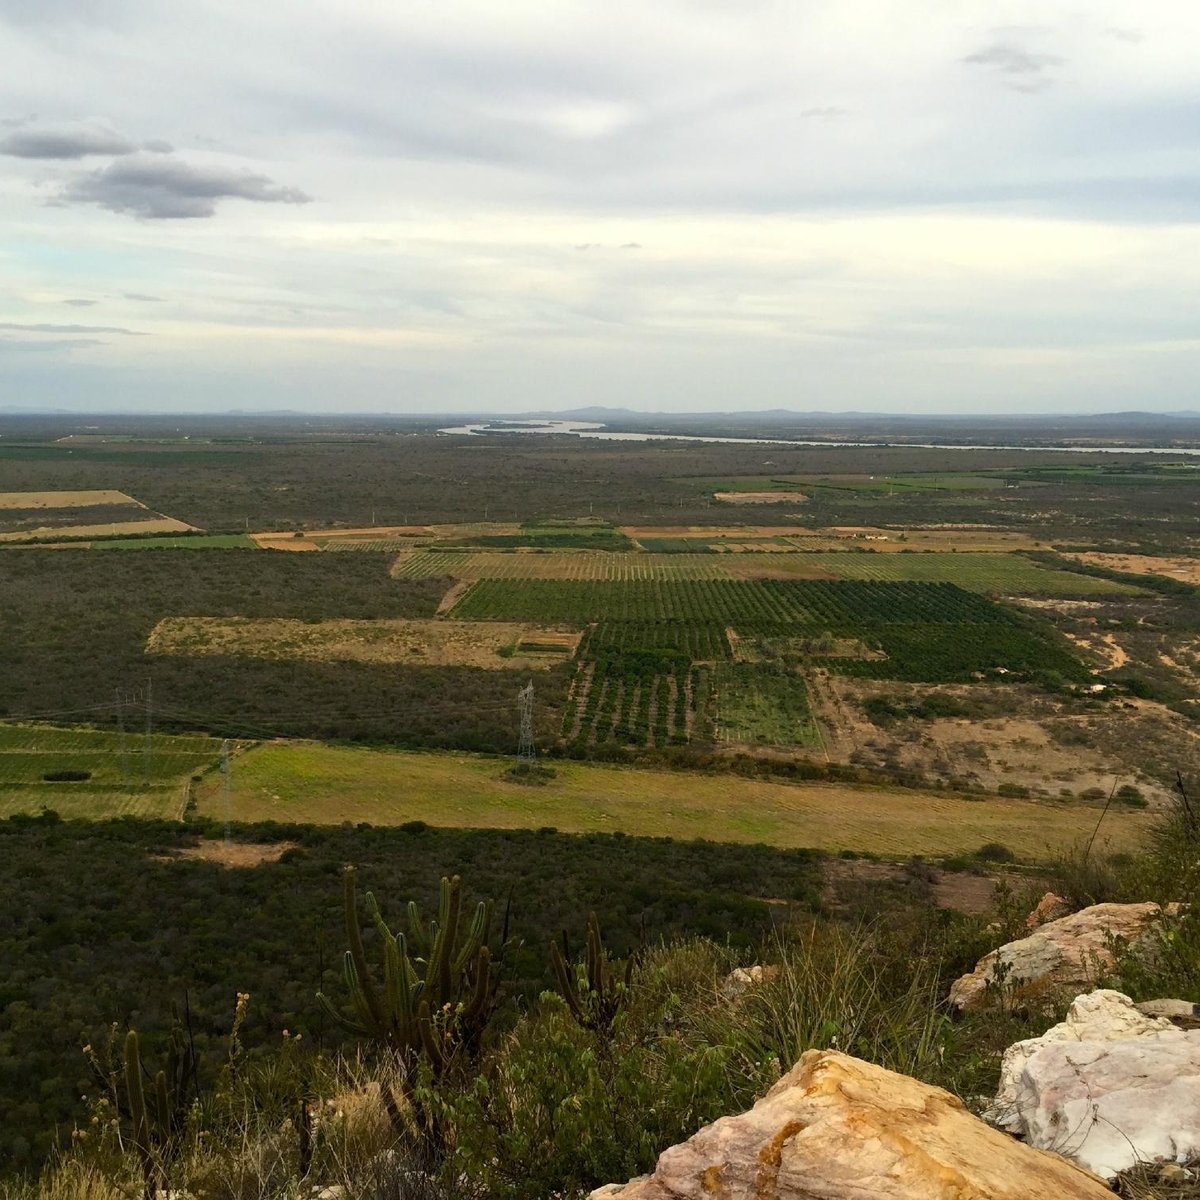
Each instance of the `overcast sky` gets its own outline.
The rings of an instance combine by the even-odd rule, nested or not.
[[[1090,411],[1200,408],[1200,5],[1193,0],[1093,0],[1068,6],[1048,0],[669,0],[284,3],[280,0],[0,0],[0,405],[155,411],[277,407],[357,411],[510,411],[595,404],[662,410],[771,408],[896,411]]]

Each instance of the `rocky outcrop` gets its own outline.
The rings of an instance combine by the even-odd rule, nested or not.
[[[1190,1029],[1200,1028],[1200,1004],[1178,999],[1157,999],[1138,1003],[1135,1007],[1146,1016],[1164,1018],[1181,1028]]]
[[[1049,891],[1044,894],[1035,907],[1028,915],[1026,919],[1026,928],[1031,931],[1051,921],[1059,919],[1069,914],[1071,910],[1069,902],[1062,897]]]
[[[730,1001],[740,999],[742,995],[752,988],[776,978],[779,974],[779,966],[755,964],[747,968],[737,967],[722,980],[719,990],[723,999]]]
[[[1110,1178],[1140,1162],[1185,1161],[1200,1154],[1200,1031],[1182,1031],[1165,1018],[1144,1015],[1126,995],[1108,989],[1077,997],[1064,1020],[1040,1037],[1016,1043],[1005,1052],[998,1095],[987,1117],[1035,1147],[1065,1155],[1095,1173]]]
[[[1161,917],[1163,910],[1154,902],[1130,904],[1101,903],[1044,924],[1027,937],[1007,944],[981,958],[974,971],[958,979],[951,987],[949,1001],[959,1008],[974,1008],[992,1000],[1013,1006],[1049,992],[1077,993],[1093,986],[1099,976],[1114,966],[1114,939],[1134,949]]]
[[[750,1111],[721,1119],[661,1155],[653,1173],[621,1187],[610,1185],[592,1193],[592,1200],[1113,1200],[1102,1181],[1061,1158],[1024,1145],[978,1120],[950,1093],[834,1051],[811,1051]]]

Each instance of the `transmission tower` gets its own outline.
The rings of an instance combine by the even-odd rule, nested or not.
[[[117,719],[119,743],[119,752],[124,790],[127,794],[131,793],[130,765],[125,724],[125,709],[129,699],[121,690],[117,688],[115,709]]]
[[[152,679],[148,679],[146,693],[145,734],[143,757],[143,785],[148,789],[150,782],[152,748],[153,742],[153,704]]]
[[[231,786],[229,748],[229,740],[224,738],[221,748],[221,760],[220,769],[222,777],[222,787],[224,826],[224,840],[226,845],[230,844],[231,836]]]
[[[532,680],[518,693],[519,741],[516,766],[518,770],[526,770],[533,766],[536,758],[536,748],[534,742],[534,723],[533,718],[534,688]]]

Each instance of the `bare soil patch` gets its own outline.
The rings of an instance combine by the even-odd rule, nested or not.
[[[292,551],[318,551],[320,546],[306,537],[283,531],[253,533],[249,535],[251,539],[259,548]]]
[[[159,856],[157,860],[169,862],[187,860],[212,862],[227,868],[236,869],[251,868],[278,861],[289,850],[297,848],[297,843],[287,841],[271,843],[248,843],[205,840],[194,846],[183,848],[169,855]]]
[[[449,588],[440,601],[436,610],[436,616],[442,616],[449,612],[472,586],[472,580],[459,580]]]
[[[48,509],[101,506],[126,505],[141,508],[146,507],[123,492],[112,490],[89,490],[81,491],[5,492],[0,492],[0,509],[44,508]]]
[[[1136,574],[1157,574],[1195,585],[1200,585],[1200,558],[1083,552],[1066,555],[1081,562],[1107,569]]]
[[[573,656],[583,634],[525,623],[452,621],[429,619],[358,620],[341,619],[312,622],[284,619],[173,617],[160,621],[148,638],[146,653],[189,656],[218,655],[321,661],[350,661],[437,666],[467,666],[493,670],[545,670]]]
[[[0,541],[13,541],[38,537],[61,538],[95,538],[109,536],[136,536],[148,534],[184,533],[196,531],[195,527],[171,518],[160,518],[93,525],[41,527],[0,534]]]
[[[793,502],[801,503],[807,501],[807,496],[799,491],[781,490],[779,491],[726,492],[714,492],[714,499],[739,505],[754,505]]]

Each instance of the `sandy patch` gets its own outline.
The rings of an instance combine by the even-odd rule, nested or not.
[[[260,549],[271,549],[291,551],[318,551],[320,547],[303,535],[285,531],[255,532],[248,535],[251,539]]]
[[[78,507],[125,505],[141,508],[146,507],[123,492],[112,490],[92,490],[84,491],[0,492],[0,510],[7,509],[40,508],[52,509]]]
[[[1195,585],[1200,585],[1200,558],[1115,554],[1095,552],[1072,553],[1066,556],[1087,564],[1113,570],[1137,574],[1157,574]]]
[[[726,492],[717,492],[713,494],[715,500],[741,505],[770,504],[792,502],[806,502],[807,496],[799,491],[780,490],[782,491]]]
[[[278,861],[289,850],[297,848],[297,843],[287,841],[274,843],[250,843],[214,841],[202,841],[198,845],[184,848],[167,855],[155,856],[156,861],[171,862],[187,860],[212,862],[225,867],[235,869],[251,868]]]
[[[1127,664],[1130,660],[1130,656],[1117,642],[1111,633],[1087,636],[1068,632],[1066,636],[1074,643],[1083,649],[1100,657],[1104,664],[1102,670],[1115,670]]]
[[[197,532],[195,527],[171,518],[160,517],[155,519],[88,525],[61,527],[42,527],[0,534],[0,542],[15,541],[42,537],[54,539],[71,538],[94,538],[110,536],[127,537],[156,534]]]
[[[472,580],[459,580],[450,587],[439,602],[436,612],[436,616],[442,616],[450,611],[472,586]]]
[[[286,619],[172,617],[161,620],[151,633],[145,650],[149,654],[196,656],[210,655],[319,661],[349,661],[430,666],[466,666],[492,670],[518,669],[549,669],[573,655],[583,634],[524,623],[452,621],[427,619],[299,621]]]

